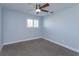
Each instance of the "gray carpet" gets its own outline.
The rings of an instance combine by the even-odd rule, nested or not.
[[[33,40],[24,42],[17,43],[6,45],[4,46],[1,52],[1,55],[4,56],[78,56],[79,54],[70,50],[55,44],[48,41],[44,39],[40,38],[40,39]]]

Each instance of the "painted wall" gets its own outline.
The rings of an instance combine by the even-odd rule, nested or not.
[[[21,12],[9,9],[5,9],[4,7],[3,18],[4,23],[3,27],[4,25],[3,30],[4,28],[3,32],[3,36],[4,44],[12,43],[13,42],[22,41],[27,39],[28,41],[30,38],[34,38],[42,36],[41,35],[41,30],[42,26],[41,23],[42,21],[40,17],[35,16],[27,14],[21,13]],[[27,19],[38,19],[39,21],[39,28],[28,28],[26,27],[26,23],[25,23]]]
[[[0,50],[2,46],[2,8],[0,6]]]
[[[51,41],[59,42],[60,43],[74,49],[77,51],[79,51],[79,5],[75,6],[74,6],[70,8],[63,10],[60,12],[55,13],[52,15],[44,17],[44,36],[50,40]]]

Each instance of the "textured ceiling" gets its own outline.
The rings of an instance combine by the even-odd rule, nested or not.
[[[35,9],[35,5],[37,4],[33,3],[3,3],[1,4],[0,5],[3,5],[1,6],[5,7],[16,10],[22,12],[27,13],[38,16],[45,16],[50,14],[51,13],[41,12],[38,14],[36,14]],[[50,3],[50,6],[48,8],[44,8],[46,9],[50,11],[51,11],[55,12],[60,11],[69,7],[71,7],[77,4],[69,3]],[[42,6],[44,3],[41,3]],[[53,14],[53,13],[52,12],[52,14]]]

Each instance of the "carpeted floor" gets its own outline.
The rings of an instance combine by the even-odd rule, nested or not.
[[[72,51],[60,46],[50,42],[44,39],[40,38],[40,39],[33,40],[24,42],[17,43],[6,45],[4,46],[1,52],[1,55],[4,56],[78,56],[79,54],[75,52]]]

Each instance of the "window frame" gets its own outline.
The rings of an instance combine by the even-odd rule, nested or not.
[[[26,27],[29,28],[39,28],[39,20],[37,19],[27,19],[26,22]],[[36,24],[36,25],[35,26],[35,24]]]

